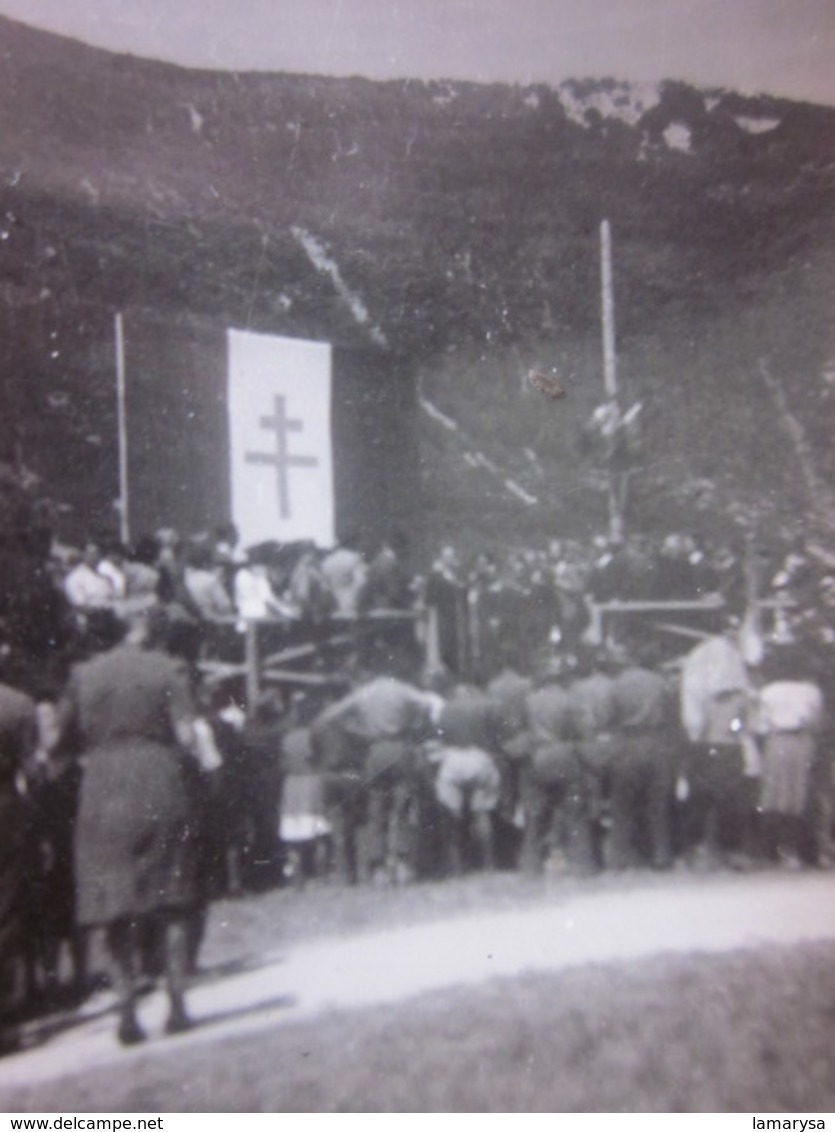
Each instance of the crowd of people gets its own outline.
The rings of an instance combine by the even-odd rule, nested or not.
[[[86,943],[94,930],[105,938],[119,1003],[118,1039],[128,1045],[144,1039],[136,1017],[137,971],[168,979],[170,1033],[187,1028],[186,988],[197,961],[207,908],[215,899],[313,880],[386,886],[498,868],[528,874],[641,868],[816,867],[832,864],[832,633],[827,626],[833,587],[824,567],[796,545],[766,573],[767,625],[747,602],[742,559],[680,536],[622,544],[553,542],[545,550],[476,556],[466,569],[449,545],[421,578],[406,570],[406,547],[395,537],[365,556],[349,538],[333,550],[266,544],[240,552],[234,529],[223,529],[187,541],[166,530],[128,550],[113,539],[91,539],[73,553],[33,530],[0,561],[0,993],[7,1018],[55,1001],[69,970],[76,995],[90,988]],[[410,648],[348,654],[329,676],[269,686],[256,703],[245,703],[240,683],[202,680],[200,662],[209,652],[240,651],[242,626],[252,618],[308,628],[383,610],[413,613]],[[698,601],[712,596],[709,627],[673,626],[673,641],[639,621],[594,624],[592,601]]]

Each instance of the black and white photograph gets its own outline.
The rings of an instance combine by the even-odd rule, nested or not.
[[[835,1108],[835,1],[808,0],[0,0],[0,1111],[8,1113],[707,1113],[824,1114]]]

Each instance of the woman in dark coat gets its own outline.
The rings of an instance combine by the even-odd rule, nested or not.
[[[81,928],[104,927],[120,1001],[119,1040],[128,1045],[144,1039],[135,1014],[134,953],[140,935],[149,928],[164,926],[167,980],[170,1003],[167,1033],[179,1032],[190,1025],[183,1000],[188,966],[187,920],[199,898],[191,757],[193,711],[186,675],[176,661],[149,645],[163,637],[153,610],[133,617],[123,644],[76,667],[73,673],[63,711],[65,725],[75,725],[85,763],[76,829],[75,861],[77,893],[76,915]]]

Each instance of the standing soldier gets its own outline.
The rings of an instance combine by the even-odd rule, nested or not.
[[[606,662],[605,654],[601,655],[596,666],[592,654],[587,650],[578,657],[578,679],[571,685],[580,739],[579,750],[588,788],[590,815],[599,839],[602,832],[602,823],[608,809],[611,792],[611,772],[613,759],[617,751],[614,733],[616,708],[612,675],[604,670]]]
[[[587,786],[580,757],[577,715],[569,686],[573,670],[572,657],[558,656],[547,661],[539,681],[539,687],[528,696],[527,706],[530,752],[522,766],[520,788],[524,820],[521,866],[524,873],[535,874],[542,871],[549,844],[555,841],[564,849],[568,863],[580,871],[591,871],[595,867],[589,815]]]
[[[360,873],[382,881],[391,873],[405,877],[411,852],[405,820],[410,803],[419,786],[416,745],[430,734],[430,717],[439,705],[439,698],[397,679],[378,677],[356,689],[323,711],[314,722],[311,735],[315,762],[324,775],[325,800],[332,833],[335,868],[339,879],[352,884]],[[362,860],[358,859],[359,841],[363,840]]]
[[[474,858],[487,870],[495,866],[495,839],[494,816],[500,800],[502,778],[499,765],[499,721],[496,708],[489,696],[473,685],[458,685],[440,709],[437,730],[438,741],[430,753],[430,761],[435,767],[435,793],[445,819],[445,848],[454,874],[461,874]]]
[[[663,676],[648,667],[639,666],[626,655],[619,657],[622,667],[613,682],[614,719],[618,750],[611,767],[611,842],[609,848],[609,866],[618,869],[633,867],[648,860],[654,868],[668,868],[672,863],[671,813],[677,769],[674,710],[667,684]]]
[[[487,693],[494,707],[501,757],[499,765],[502,776],[501,794],[496,813],[496,844],[497,864],[515,867],[518,862],[522,823],[520,791],[520,777],[523,761],[529,750],[529,740],[527,714],[527,699],[533,689],[532,679],[506,665],[487,685]]]

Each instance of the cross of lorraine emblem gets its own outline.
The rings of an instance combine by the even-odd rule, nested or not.
[[[290,493],[289,472],[290,468],[310,468],[318,466],[319,461],[316,457],[289,453],[289,434],[303,432],[304,426],[301,420],[287,417],[286,398],[277,394],[274,399],[274,410],[272,416],[261,416],[260,427],[273,435],[275,447],[271,452],[245,452],[245,462],[249,464],[274,466],[275,470],[277,494],[280,517],[285,521],[292,516]]]

